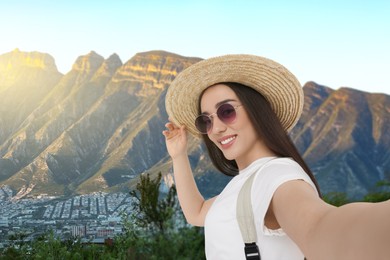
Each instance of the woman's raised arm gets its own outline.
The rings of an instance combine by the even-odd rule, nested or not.
[[[187,221],[191,224],[197,226],[204,226],[204,222],[207,212],[215,198],[205,200],[198,189],[193,176],[187,153],[187,132],[184,126],[178,127],[171,122],[169,122],[165,125],[167,130],[163,131],[163,135],[165,136],[167,149],[172,159],[175,183],[180,204]]]

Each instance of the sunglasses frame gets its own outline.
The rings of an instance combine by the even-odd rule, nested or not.
[[[213,126],[213,119],[216,114],[218,118],[218,119],[226,125],[228,125],[235,121],[237,115],[235,115],[235,117],[232,122],[229,123],[225,121],[226,119],[221,118],[218,114],[219,109],[223,106],[226,105],[228,105],[232,107],[236,114],[237,109],[244,105],[240,104],[235,106],[229,103],[224,103],[219,106],[218,107],[214,113],[210,114],[201,114],[196,117],[195,122],[195,126],[199,133],[203,134],[207,134],[212,130]],[[198,126],[197,122],[200,117],[207,117],[210,119],[211,125],[210,123],[210,127],[206,132],[202,132],[198,127]]]

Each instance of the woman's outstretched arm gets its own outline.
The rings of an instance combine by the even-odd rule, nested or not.
[[[197,226],[204,226],[204,222],[207,212],[215,198],[205,200],[198,189],[193,176],[187,153],[187,133],[184,126],[178,127],[171,122],[169,122],[165,125],[167,130],[163,131],[163,135],[165,136],[167,149],[172,159],[173,165],[174,178],[180,204],[187,221],[191,224]]]
[[[298,245],[304,253],[308,260],[313,259],[317,260],[326,259],[331,259],[335,260],[340,259],[346,260],[371,259],[381,260],[390,259],[390,248],[389,244],[390,238],[390,201],[379,203],[352,203],[339,207],[335,207],[325,203],[319,198],[311,186],[303,181],[297,180],[287,182],[279,187],[274,194],[271,206],[278,222],[285,231]]]

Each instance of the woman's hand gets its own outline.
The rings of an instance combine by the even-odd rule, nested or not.
[[[161,132],[165,137],[167,150],[172,159],[175,184],[176,184],[177,192],[181,207],[187,220],[191,225],[200,226],[204,226],[205,218],[210,207],[215,199],[215,197],[206,201],[204,199],[198,189],[193,176],[187,153],[187,131],[184,125],[179,127],[174,124],[169,118],[169,122],[164,125],[168,129]]]
[[[181,155],[186,155],[187,157],[187,132],[184,125],[179,127],[177,126],[172,122],[171,122],[169,118],[169,122],[165,124],[165,127],[168,128],[161,133],[165,136],[166,144],[168,152],[172,159],[173,159]]]

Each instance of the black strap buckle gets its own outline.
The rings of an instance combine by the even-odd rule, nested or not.
[[[245,247],[244,247],[246,259],[249,260],[261,260],[261,256],[260,255],[259,249],[256,243],[245,243]]]

